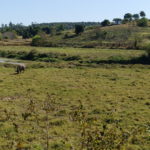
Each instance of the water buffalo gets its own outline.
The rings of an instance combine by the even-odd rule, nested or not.
[[[17,75],[18,74],[25,71],[26,67],[24,64],[21,64],[17,65],[16,70]]]

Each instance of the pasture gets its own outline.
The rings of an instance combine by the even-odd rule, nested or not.
[[[90,146],[95,150],[103,150],[108,149],[107,145],[111,144],[109,148],[113,150],[149,150],[150,146],[150,74],[150,65],[115,65],[111,64],[107,65],[103,64],[96,66],[70,67],[70,62],[56,62],[52,66],[44,62],[42,64],[43,68],[37,67],[40,62],[23,61],[29,66],[25,72],[15,76],[13,67],[1,64],[0,69],[0,149],[5,150],[21,150],[25,149],[30,150],[69,150],[73,149],[77,150],[84,149],[90,150]],[[143,54],[143,51],[121,50],[80,49],[66,48],[40,48],[34,48],[40,52],[45,52],[64,53],[67,55],[80,55],[81,58],[86,59],[98,59],[105,60],[115,56],[115,57],[120,56],[128,59],[134,56],[137,57]],[[0,51],[18,51],[20,50],[27,51],[31,50],[31,47],[0,47]],[[88,145],[88,140],[91,135],[95,136],[95,140],[92,139],[92,145]],[[97,139],[97,132],[102,136]],[[56,67],[57,65],[62,67]]]

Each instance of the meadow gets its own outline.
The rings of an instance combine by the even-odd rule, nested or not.
[[[150,65],[132,64],[127,65],[117,64],[98,64],[94,66],[89,66],[73,65],[77,60],[49,62],[44,62],[21,60],[27,65],[27,70],[23,73],[18,75],[14,74],[14,68],[12,65],[0,64],[0,143],[0,149],[5,150],[72,150],[131,150],[149,150],[150,146],[150,100]],[[19,47],[0,47],[0,52],[3,51],[28,51],[35,49],[37,52],[65,54],[65,56],[73,56],[79,55],[82,59],[91,59],[108,60],[113,57],[128,59],[142,55],[145,51],[133,50],[112,50],[90,49],[64,48],[58,48],[26,47],[21,46]]]
[[[59,47],[55,48],[37,47],[25,46],[0,46],[0,57],[12,58],[26,60],[35,60],[45,62],[57,62],[58,65],[59,61],[61,63],[65,61],[69,62],[67,61],[77,62],[81,64],[82,62],[86,63],[87,62],[95,62],[109,60],[115,61],[124,60],[129,60],[133,58],[137,58],[146,53],[142,50],[130,50],[112,49],[108,49],[88,48],[68,48],[64,47],[60,48]]]

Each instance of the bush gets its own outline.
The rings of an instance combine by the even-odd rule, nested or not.
[[[80,60],[82,58],[79,56],[69,56],[63,59],[66,61],[71,61]]]
[[[77,35],[83,32],[84,32],[84,26],[82,25],[75,25],[75,32]]]
[[[105,31],[98,30],[100,31],[96,31],[96,33],[95,38],[98,39],[104,39],[105,40],[108,34],[108,32],[104,30]]]
[[[101,21],[101,25],[104,26],[109,26],[110,25],[110,21],[108,20],[104,20],[102,23]]]
[[[147,27],[148,25],[148,19],[144,18],[141,18],[141,19],[137,21],[137,25],[140,27]]]
[[[36,50],[32,49],[34,50],[28,51],[30,52],[26,54],[25,59],[28,60],[35,60],[37,56],[37,54],[38,54]]]
[[[41,40],[41,36],[40,35],[36,35],[32,38],[32,42],[31,45],[34,46],[38,46]]]

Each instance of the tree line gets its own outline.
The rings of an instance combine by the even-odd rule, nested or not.
[[[40,23],[42,24],[34,23],[30,24],[32,25],[26,26],[21,23],[17,24],[13,24],[11,21],[8,25],[6,24],[2,24],[0,28],[0,32],[2,33],[9,32],[13,32],[17,34],[18,36],[22,36],[24,39],[31,38],[38,34],[40,32],[42,32],[46,34],[54,34],[60,32],[64,30],[74,29],[76,25],[79,25],[84,27],[89,26],[99,25],[99,22],[80,22],[74,23],[76,22],[71,22],[67,23],[69,22],[51,23]]]
[[[143,11],[142,11],[138,14],[139,13],[134,14],[128,13],[125,14],[123,19],[119,18],[114,18],[112,23],[110,20],[106,19],[103,21],[101,23],[102,26],[116,25],[120,24],[124,24],[134,22],[139,26],[141,27],[145,27],[148,26],[148,19],[146,17],[146,13]]]
[[[50,35],[54,35],[59,33],[62,31],[71,29],[75,29],[75,32],[77,35],[83,32],[84,32],[85,27],[92,26],[106,26],[124,24],[131,24],[133,23],[137,25],[137,26],[144,27],[148,26],[148,20],[146,17],[146,13],[143,11],[142,10],[139,14],[135,14],[127,13],[125,14],[123,19],[119,18],[115,18],[111,21],[110,21],[107,19],[106,19],[101,22],[73,22],[47,23],[40,23],[42,24],[34,23],[30,24],[32,25],[26,26],[21,23],[19,24],[13,24],[11,21],[8,25],[6,24],[2,24],[0,28],[0,33],[12,32],[17,35],[20,36],[25,39],[34,37],[36,35],[40,33],[44,33]]]

